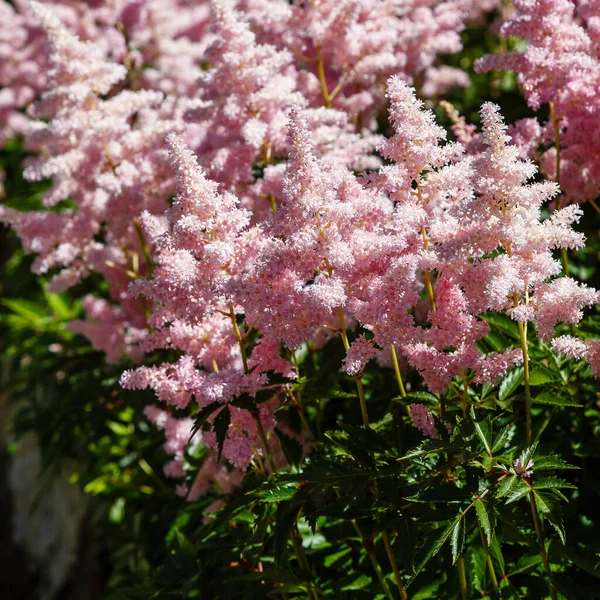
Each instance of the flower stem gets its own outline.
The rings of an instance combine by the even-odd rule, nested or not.
[[[392,360],[396,377],[400,391],[400,397],[405,398],[407,394],[406,393],[401,374],[398,361],[396,350],[393,344],[390,347]]]
[[[530,446],[532,441],[531,420],[531,395],[530,388],[529,365],[529,361],[527,337],[527,323],[518,322],[523,358],[525,392],[526,429],[526,445]]]
[[[310,568],[302,543],[302,538],[296,523],[292,531],[291,538],[298,561],[303,570],[304,570],[308,573],[310,572]],[[310,582],[307,582],[307,596],[309,600],[317,600],[318,597],[315,593]]]
[[[383,589],[383,591],[388,600],[394,600],[393,596],[385,578],[381,567],[373,549],[371,541],[366,539],[356,520],[352,519],[352,524],[357,532],[370,559],[373,567]]]
[[[495,592],[498,592],[498,583],[495,572],[492,560],[486,540],[482,529],[479,523],[477,526],[480,534],[482,545],[484,551],[493,588]]]
[[[324,68],[323,60],[322,59],[321,46],[317,44],[316,48],[317,66],[318,74],[321,86],[324,102],[326,108],[331,108],[331,98],[328,91],[325,75]]]
[[[236,317],[233,305],[229,306],[229,314],[232,324],[234,331],[235,337],[239,344],[243,367],[244,373],[248,374],[249,371],[247,361],[247,355],[244,338],[241,333],[239,327],[237,323]]]
[[[365,397],[364,394],[364,388],[362,382],[362,373],[361,373],[355,377],[360,404],[363,422],[364,427],[369,427],[369,420]],[[340,328],[340,332],[345,350],[348,351],[350,346],[345,325],[345,321],[343,311],[343,309],[340,305],[337,310]]]
[[[387,531],[382,531],[382,536],[390,564],[392,568],[397,586],[399,592],[402,600],[408,600],[408,595],[403,583],[399,569],[392,549]]]
[[[468,394],[468,383],[464,371],[462,371],[463,393],[461,396],[461,402],[462,406],[463,418],[467,418]]]
[[[268,441],[258,414],[254,414],[258,432],[262,444],[264,453],[268,463],[271,473],[275,473],[276,469],[270,450],[268,445]]]
[[[533,521],[540,549],[540,553],[544,568],[548,575],[551,576],[551,570],[544,542],[541,526],[539,519],[537,507],[533,490],[530,490],[529,495]],[[550,595],[553,600],[557,600],[556,592],[551,582],[548,583]]]
[[[459,578],[461,593],[462,600],[469,600],[469,596],[466,575],[464,560],[464,556],[461,554],[457,559],[457,566]]]
[[[151,277],[153,273],[155,266],[150,253],[148,246],[144,237],[143,231],[139,221],[137,217],[133,217],[133,222],[141,247],[147,266],[148,270],[148,275]]]

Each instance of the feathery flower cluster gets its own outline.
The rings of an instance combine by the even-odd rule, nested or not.
[[[294,437],[308,453],[306,434],[292,433],[279,406],[293,397],[290,383],[300,374],[294,353],[306,342],[316,351],[339,334],[347,352],[341,368],[359,381],[372,358],[384,361],[392,351],[418,371],[430,392],[443,393],[455,379],[494,383],[524,358],[522,347],[485,355],[480,342],[491,331],[483,313],[502,311],[521,324],[535,323],[541,340],[550,341],[557,322],[578,323],[584,308],[598,301],[597,292],[561,274],[553,250],[582,247],[584,237],[571,229],[581,214],[578,206],[567,206],[542,222],[541,207],[559,192],[556,183],[528,183],[537,171],[532,163],[520,159],[495,105],[485,103],[481,112],[483,130],[475,144],[473,131],[452,111],[458,142],[452,143],[407,82],[419,80],[422,94],[435,96],[452,83],[466,84],[464,75],[435,65],[438,54],[460,50],[460,33],[474,3],[468,0],[442,2],[349,0],[302,3],[258,0],[192,5],[185,1],[126,2],[112,11],[100,1],[97,30],[83,27],[100,45],[76,35],[56,17],[62,5],[31,2],[27,17],[9,11],[22,29],[35,17],[42,27],[32,38],[48,44],[49,57],[39,64],[39,79],[22,95],[34,103],[24,118],[28,146],[35,153],[24,172],[30,180],[53,179],[43,201],[47,209],[27,213],[0,207],[0,218],[16,229],[28,251],[37,254],[34,271],[54,274],[50,288],[63,290],[95,271],[110,283],[111,301],[88,295],[83,303],[89,319],[72,323],[71,330],[84,334],[115,363],[126,352],[135,362],[157,349],[174,350],[177,360],[129,370],[121,378],[124,388],[151,388],[169,411],[148,406],[147,417],[166,433],[167,475],[180,478],[186,475],[185,449],[193,432],[192,413],[206,413],[205,425],[193,440],[209,449],[209,456],[192,485],[179,487],[192,500],[214,485],[227,494],[251,464],[275,468],[282,458],[276,433]],[[415,424],[427,437],[439,437],[430,411],[414,403],[409,410]],[[589,360],[595,350],[582,341],[557,338],[555,348]],[[387,102],[393,134],[384,139],[377,125]],[[182,16],[165,20],[161,15],[177,7]],[[29,53],[29,42],[20,34],[18,49]],[[21,70],[7,84],[17,91]],[[24,104],[10,100],[12,113]],[[223,469],[221,454],[234,469]]]
[[[507,69],[517,73],[521,87],[531,108],[537,110],[544,104],[550,104],[550,120],[541,126],[529,120],[522,127],[528,129],[530,139],[528,145],[536,149],[541,146],[538,159],[544,172],[559,183],[568,201],[581,202],[597,198],[600,194],[600,99],[597,92],[600,87],[600,45],[598,41],[598,4],[594,1],[574,2],[570,0],[514,0],[515,14],[502,25],[501,32],[503,36],[518,36],[528,40],[525,50],[485,56],[475,64],[477,70]]]

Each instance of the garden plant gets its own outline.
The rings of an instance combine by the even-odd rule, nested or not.
[[[79,598],[296,599],[599,599],[600,595],[599,491],[600,411],[600,0],[125,0],[0,0],[0,223],[5,223],[0,316],[1,399],[10,405],[10,452],[29,434],[39,440],[42,484],[63,473],[87,498],[79,551],[71,561],[74,572],[86,548],[94,548],[96,590]]]

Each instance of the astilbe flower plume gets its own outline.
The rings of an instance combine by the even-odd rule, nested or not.
[[[134,290],[152,301],[153,309],[150,323],[155,330],[144,341],[144,348],[164,347],[185,351],[177,362],[142,368],[124,373],[121,383],[128,388],[151,387],[162,401],[178,409],[186,409],[192,399],[202,408],[215,403],[222,404],[220,411],[229,411],[229,425],[223,447],[223,455],[236,466],[244,470],[261,445],[257,417],[268,434],[274,428],[273,402],[261,403],[256,417],[247,410],[228,403],[244,394],[253,397],[267,382],[266,371],[279,364],[255,362],[250,369],[245,352],[240,346],[239,332],[235,315],[237,304],[229,289],[230,280],[238,276],[255,254],[253,246],[260,243],[260,228],[249,229],[250,214],[238,205],[238,200],[230,193],[219,194],[215,183],[206,179],[194,155],[179,137],[170,135],[168,141],[179,184],[179,194],[167,212],[168,228],[152,242],[156,249],[156,264],[152,278],[135,281]],[[217,438],[211,431],[204,433],[203,443],[210,448],[217,450]],[[219,417],[215,412],[209,421]]]
[[[581,202],[594,199],[600,195],[600,147],[599,143],[600,101],[597,91],[600,87],[600,47],[598,43],[598,20],[597,5],[593,2],[576,3],[570,0],[515,0],[516,13],[501,26],[503,36],[519,36],[527,39],[525,50],[485,56],[475,64],[476,70],[508,69],[517,73],[520,85],[531,108],[537,110],[544,104],[550,104],[550,118],[531,145],[545,144],[539,159],[544,171],[559,183],[568,201]]]

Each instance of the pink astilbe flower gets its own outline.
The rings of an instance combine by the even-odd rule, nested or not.
[[[507,69],[518,73],[520,85],[530,106],[536,110],[546,103],[551,104],[551,119],[545,126],[545,137],[560,147],[560,158],[558,162],[555,148],[547,149],[539,159],[545,171],[559,183],[568,200],[580,202],[597,197],[600,193],[600,146],[599,142],[600,102],[597,91],[600,87],[600,47],[597,42],[598,21],[597,10],[592,3],[577,3],[570,0],[515,0],[516,14],[501,26],[502,35],[523,37],[528,41],[525,50],[486,56],[475,63],[476,70]]]
[[[547,341],[553,336],[555,324],[559,322],[577,324],[583,317],[583,308],[597,303],[599,298],[598,292],[568,277],[564,277],[555,280],[549,284],[543,284],[536,289],[532,304],[538,329],[538,334],[541,340]]]
[[[561,272],[560,263],[552,257],[551,250],[558,248],[580,248],[583,244],[583,236],[572,229],[572,223],[578,220],[581,211],[574,206],[557,212],[548,220],[541,222],[541,206],[557,192],[556,184],[550,182],[529,184],[525,183],[536,171],[532,164],[518,159],[518,149],[510,144],[497,107],[489,103],[482,106],[483,140],[488,148],[472,162],[472,178],[475,193],[450,207],[447,219],[456,226],[448,228],[441,245],[442,254],[469,298],[470,310],[477,312],[488,310],[514,310],[519,302],[526,302],[535,287]],[[500,249],[502,253],[495,257],[490,255]]]
[[[437,430],[433,416],[429,408],[422,404],[413,403],[409,405],[410,415],[416,428],[423,433],[426,437],[434,439],[439,439],[439,434]]]
[[[83,43],[67,31],[47,8],[33,2],[33,7],[49,36],[51,69],[48,86],[34,112],[49,118],[48,122],[37,121],[31,125],[29,143],[43,149],[43,154],[26,168],[25,176],[32,180],[53,177],[53,186],[44,198],[44,204],[53,205],[70,196],[77,207],[77,212],[63,211],[51,217],[45,212],[20,213],[4,209],[1,217],[16,227],[28,249],[39,254],[34,266],[34,272],[43,273],[55,268],[63,268],[52,285],[56,290],[71,285],[91,270],[106,271],[106,260],[125,266],[127,260],[122,248],[140,251],[132,220],[146,205],[155,211],[163,202],[169,186],[166,162],[159,152],[152,156],[148,152],[172,125],[167,122],[159,123],[156,118],[144,112],[162,101],[162,95],[152,92],[124,92],[108,99],[102,99],[127,73],[121,65],[104,61],[101,51],[90,43]],[[36,230],[40,233],[49,226],[48,239],[41,243],[39,235],[31,236]],[[138,124],[145,131],[131,129],[132,115],[138,115]],[[101,233],[105,238],[104,244],[93,238]],[[146,173],[151,163],[152,174]]]
[[[179,478],[184,475],[184,453],[187,446],[192,437],[194,421],[189,418],[175,418],[165,411],[153,406],[147,406],[144,410],[145,416],[160,430],[164,430],[166,440],[164,447],[166,453],[172,457],[171,461],[164,466],[164,472],[167,477]]]
[[[290,153],[288,159],[283,194],[284,200],[267,232],[271,235],[262,245],[257,259],[239,284],[239,293],[247,310],[247,318],[263,332],[294,349],[324,326],[338,325],[338,308],[345,306],[348,286],[369,270],[370,262],[369,252],[374,244],[368,233],[389,216],[390,207],[384,197],[366,192],[347,169],[335,161],[317,158],[304,114],[293,109],[289,129]]]
[[[582,359],[589,363],[592,373],[596,378],[600,378],[600,341],[596,340],[585,340],[571,336],[561,336],[552,340],[552,349],[556,352],[572,359]]]
[[[349,375],[356,375],[362,372],[367,362],[376,356],[379,351],[373,346],[372,342],[368,341],[364,336],[359,336],[351,345],[343,362],[343,370]]]

